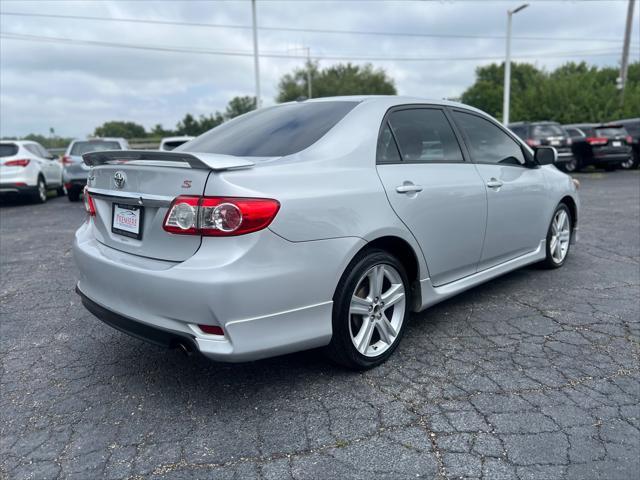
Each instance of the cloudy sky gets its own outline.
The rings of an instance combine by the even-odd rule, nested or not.
[[[48,133],[51,126],[59,136],[85,136],[106,120],[126,120],[140,123],[149,128],[158,123],[171,128],[188,112],[198,115],[223,110],[230,97],[255,94],[251,29],[220,26],[250,27],[251,23],[251,1],[52,1],[0,0],[0,136]],[[311,55],[323,67],[339,61],[334,58],[351,58],[356,63],[365,63],[361,58],[376,57],[372,64],[385,68],[394,79],[399,93],[430,98],[457,97],[474,81],[474,69],[503,57],[506,11],[523,3],[518,1],[452,0],[420,1],[257,1],[258,25],[260,50],[273,56],[260,58],[260,73],[264,105],[273,104],[279,77],[304,63],[302,47],[310,47]],[[570,60],[619,67],[627,5],[627,1],[528,0],[531,6],[513,17],[513,57],[550,69]],[[636,2],[631,53],[633,62],[640,58],[639,6]],[[142,20],[185,23],[189,25],[36,16],[32,14]],[[126,44],[129,48],[106,46],[113,44]],[[391,34],[365,34],[361,32],[379,32]]]

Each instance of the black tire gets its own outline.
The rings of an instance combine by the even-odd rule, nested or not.
[[[77,187],[72,187],[68,189],[67,196],[70,202],[77,202],[80,200],[80,196],[81,190]]]
[[[633,170],[638,168],[638,158],[636,158],[633,154],[629,159],[625,161],[620,164],[620,168],[624,170]]]
[[[408,321],[411,302],[410,284],[404,267],[399,260],[384,250],[376,249],[370,249],[359,253],[350,263],[346,269],[336,289],[333,300],[333,312],[332,317],[333,335],[330,343],[326,348],[326,354],[334,361],[351,369],[358,370],[365,370],[378,366],[387,360],[400,342]],[[404,287],[405,295],[404,314],[401,325],[396,337],[383,353],[377,356],[365,356],[357,350],[351,338],[350,327],[352,320],[350,313],[350,304],[359,282],[368,270],[377,265],[389,265],[399,273]],[[362,321],[367,321],[365,316]]]
[[[561,170],[567,173],[572,173],[579,172],[581,168],[581,163],[578,158],[574,157],[572,159],[567,162],[564,162],[560,164],[560,166]]]
[[[573,219],[571,215],[571,211],[565,203],[560,203],[556,208],[553,215],[547,232],[545,250],[546,248],[546,258],[541,263],[542,268],[555,269],[563,266],[570,253],[571,239],[573,235]],[[551,242],[553,234],[553,224],[559,211],[563,211],[567,214],[569,223],[569,241],[567,245],[566,253],[561,261],[557,261],[552,254],[551,249]]]
[[[42,176],[38,176],[37,185],[31,194],[31,198],[32,202],[38,204],[44,204],[47,200],[47,192],[48,192],[45,180]]]
[[[606,165],[604,168],[605,171],[607,172],[611,172],[615,171],[618,167],[618,165]]]
[[[56,189],[57,196],[61,197],[63,196],[67,196],[67,190],[65,186],[63,185],[62,185]]]

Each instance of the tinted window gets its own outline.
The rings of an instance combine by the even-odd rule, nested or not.
[[[639,121],[635,121],[631,120],[632,121],[624,121],[623,125],[626,131],[631,135],[635,137],[640,137],[640,119]]]
[[[171,151],[178,147],[178,146],[182,145],[188,141],[189,140],[180,140],[176,141],[168,141],[163,143],[162,148],[163,150],[167,151]]]
[[[358,102],[328,101],[324,102],[294,103],[267,108],[254,111],[223,124],[189,142],[188,147],[189,151],[242,156],[275,157],[288,155],[301,151],[313,144],[323,136],[350,111],[356,106]],[[183,150],[183,146],[176,150]]]
[[[479,163],[523,165],[525,161],[521,147],[510,137],[502,130],[491,122],[478,116],[457,111],[454,111],[454,117],[463,130],[466,134],[469,148],[473,159]]]
[[[585,136],[590,137],[595,136],[595,131],[593,127],[589,127],[583,126],[585,127],[580,127],[580,129],[584,134]]]
[[[578,130],[574,128],[566,128],[566,130],[571,137],[580,137],[582,136],[579,130]]]
[[[70,155],[82,155],[86,153],[98,151],[117,150],[121,150],[119,142],[113,141],[81,141],[79,142],[75,142],[71,150]]]
[[[440,162],[444,161],[459,162],[463,161],[461,151],[452,129],[445,115],[442,110],[422,108],[396,111],[391,113],[389,117],[389,122],[398,141],[398,145],[403,161],[412,162]]]
[[[0,157],[6,157],[16,155],[18,152],[18,146],[14,144],[10,143],[3,143],[1,144],[0,145]]]
[[[377,161],[380,163],[393,163],[400,162],[401,160],[397,145],[387,122],[385,124],[380,134],[377,150]]]
[[[534,126],[532,132],[533,138],[542,138],[562,136],[566,135],[563,129],[560,125],[548,124],[543,125],[538,125]]]
[[[24,148],[34,155],[40,157],[41,155],[36,145],[32,144],[23,144]]]
[[[38,144],[37,146],[36,144],[36,148],[40,157],[45,158],[49,158],[50,156],[49,152],[43,147],[42,146]]]
[[[623,137],[627,135],[627,133],[625,129],[621,127],[605,127],[601,128],[596,128],[596,135],[600,137],[605,137],[609,138],[616,137]]]

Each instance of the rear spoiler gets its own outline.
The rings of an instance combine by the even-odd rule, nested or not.
[[[205,153],[170,152],[147,150],[115,150],[86,153],[82,156],[85,164],[91,167],[103,165],[120,165],[124,164],[148,166],[157,166],[214,170],[225,170],[249,168],[255,165],[254,161],[245,158],[228,155]]]

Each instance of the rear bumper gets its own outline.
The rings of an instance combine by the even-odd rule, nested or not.
[[[0,183],[0,194],[26,194],[31,193],[38,188],[35,186],[30,186],[21,184],[11,183]]]
[[[81,162],[77,164],[72,164],[64,167],[63,172],[63,180],[65,184],[71,183],[80,185],[84,186],[87,182],[87,178],[89,173],[89,168]]]
[[[232,362],[253,360],[326,345],[331,339],[332,296],[339,279],[350,258],[365,242],[359,238],[345,238],[296,243],[287,241],[267,230],[235,238],[205,238],[199,251],[189,259],[180,263],[149,259],[114,250],[95,241],[90,222],[84,224],[76,234],[73,251],[81,275],[77,287],[88,310],[110,325],[134,336],[167,346],[182,339],[191,342],[199,352],[212,359]],[[225,336],[205,334],[197,324],[222,326]]]

